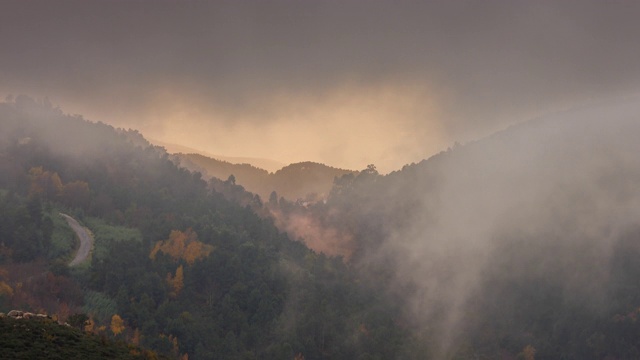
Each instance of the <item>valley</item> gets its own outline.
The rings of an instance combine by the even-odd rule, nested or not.
[[[0,104],[1,197],[0,310],[20,309],[53,315],[60,319],[87,318],[79,327],[86,332],[150,349],[170,358],[210,359],[243,357],[264,359],[376,357],[387,358],[545,358],[630,358],[637,351],[635,318],[639,294],[633,285],[640,275],[633,261],[640,253],[638,214],[640,201],[635,190],[640,181],[636,135],[640,133],[637,102],[625,100],[523,123],[472,143],[460,145],[384,176],[372,165],[361,171],[334,175],[335,169],[314,163],[293,164],[287,178],[257,169],[256,173],[270,175],[273,189],[312,188],[304,184],[332,184],[320,197],[289,199],[285,196],[262,196],[248,191],[241,176],[221,179],[176,166],[183,163],[145,141],[143,135],[68,115],[32,99],[24,97]],[[201,159],[234,172],[236,165]],[[80,134],[85,141],[71,142],[66,134]],[[81,243],[74,257],[76,235]],[[79,220],[94,234],[86,233]]]

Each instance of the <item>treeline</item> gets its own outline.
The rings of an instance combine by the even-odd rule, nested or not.
[[[234,164],[197,154],[175,154],[170,157],[180,166],[195,172],[201,172],[205,178],[216,178],[220,180],[226,180],[232,177],[233,181],[242,186],[248,191],[259,195],[265,202],[273,192],[289,201],[317,201],[326,199],[333,185],[333,180],[347,174],[355,174],[355,171],[340,169],[314,162],[303,162],[291,164],[273,173],[255,167],[249,164]]]

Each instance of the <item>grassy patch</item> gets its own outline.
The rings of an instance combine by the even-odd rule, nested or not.
[[[52,219],[54,227],[51,239],[51,246],[49,250],[49,259],[59,259],[66,262],[70,261],[77,246],[77,239],[75,233],[64,218],[60,215],[56,209],[54,209],[47,215]]]
[[[138,229],[134,229],[121,226],[108,225],[105,221],[100,219],[88,217],[84,219],[85,224],[93,233],[95,241],[93,256],[97,259],[103,259],[107,256],[109,247],[115,242],[124,241],[133,241],[142,242],[142,235]]]
[[[105,323],[110,319],[112,315],[117,313],[117,305],[115,301],[106,295],[100,292],[92,291],[86,291],[84,298],[85,304],[83,308],[84,312],[93,316],[95,320],[99,321],[101,323]]]

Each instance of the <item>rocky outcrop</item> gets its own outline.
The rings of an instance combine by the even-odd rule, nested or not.
[[[10,317],[16,319],[29,319],[33,318],[48,319],[52,319],[52,317],[48,315],[44,314],[40,314],[28,312],[26,312],[18,310],[11,310],[5,315],[4,313],[0,313],[0,317]]]

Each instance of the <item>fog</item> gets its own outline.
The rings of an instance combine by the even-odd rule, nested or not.
[[[427,339],[432,358],[449,358],[471,334],[494,330],[522,309],[507,289],[528,284],[592,314],[606,313],[614,301],[609,282],[621,239],[636,230],[640,211],[640,163],[639,126],[640,52],[638,45],[640,3],[619,1],[400,1],[305,2],[293,1],[183,1],[9,1],[3,2],[0,11],[0,96],[25,93],[40,99],[48,97],[53,105],[117,127],[139,129],[145,136],[224,156],[265,158],[283,162],[314,161],[356,170],[375,163],[383,174],[419,162],[367,184],[346,211],[329,220],[359,216],[358,229],[326,228],[327,224],[302,216],[280,226],[295,232],[309,231],[309,243],[330,254],[332,249],[398,301],[405,315],[401,323],[419,339]],[[78,154],[70,133],[56,137],[63,156],[80,161],[88,154]],[[96,153],[109,148],[96,129],[82,140],[94,144]],[[505,319],[483,318],[503,310]],[[456,141],[464,144],[438,154]],[[58,134],[51,123],[43,131]],[[15,134],[2,133],[5,142]]]
[[[486,332],[491,341],[493,333],[521,325],[523,334],[515,353],[530,339],[531,324],[520,324],[521,313],[532,310],[532,304],[540,303],[548,324],[566,326],[561,319],[579,314],[608,319],[637,308],[637,297],[628,301],[634,308],[618,305],[622,300],[615,291],[621,276],[614,274],[620,254],[628,250],[634,264],[640,251],[638,241],[640,210],[640,165],[638,135],[640,131],[640,98],[628,97],[553,114],[519,124],[482,139],[458,146],[386,176],[364,171],[355,177],[352,190],[357,194],[335,192],[327,201],[328,216],[322,223],[310,218],[292,216],[290,223],[279,225],[293,232],[310,232],[309,245],[331,254],[343,255],[349,266],[396,301],[403,316],[395,320],[429,351],[425,358],[452,358],[470,339]],[[1,104],[9,127],[0,136],[2,143],[42,142],[54,156],[73,161],[68,173],[101,157],[126,158],[131,146],[114,149],[107,135],[114,129],[103,124],[98,126],[82,121],[80,117],[63,117],[61,112],[45,102],[41,105],[25,97],[18,97],[13,104]],[[38,123],[37,130],[26,137],[17,130],[29,122]],[[341,221],[351,227],[348,233],[327,226]],[[108,174],[126,180],[126,171],[113,167]],[[332,208],[338,200],[349,204],[344,214],[341,207]],[[127,138],[136,142],[136,133],[129,133]],[[616,334],[595,326],[608,336]],[[633,277],[628,282],[637,283],[637,274]],[[409,348],[414,355],[423,353]],[[138,133],[137,140],[146,145]],[[61,122],[49,121],[59,117]]]
[[[358,170],[373,162],[384,173],[430,156],[458,141],[469,142],[515,123],[563,109],[639,91],[640,81],[640,55],[637,45],[639,5],[633,2],[572,1],[561,2],[449,1],[358,1],[344,2],[246,1],[186,2],[164,1],[10,1],[3,2],[0,14],[0,45],[3,55],[0,64],[0,95],[25,93],[38,98],[49,97],[54,104],[117,127],[135,128],[152,138],[226,156],[267,157],[283,162],[312,161]]]
[[[637,191],[640,180],[640,145],[637,140],[640,129],[640,99],[632,98],[564,112],[520,124],[482,140],[456,148],[415,166],[417,177],[409,170],[393,174],[382,180],[379,208],[386,208],[386,217],[395,218],[384,230],[390,234],[377,249],[363,249],[355,265],[372,272],[391,263],[392,280],[388,289],[404,303],[407,318],[418,334],[428,334],[435,358],[449,358],[465,336],[483,326],[484,331],[493,331],[500,325],[497,320],[479,325],[473,321],[484,314],[473,313],[502,305],[506,317],[515,315],[520,305],[499,297],[536,282],[557,288],[555,292],[564,303],[581,307],[594,314],[606,312],[614,300],[608,289],[612,255],[622,236],[637,228],[640,215],[640,195]],[[402,193],[420,197],[405,219],[399,210],[407,207],[407,198],[398,197]],[[504,294],[504,284],[511,284],[512,288]]]

